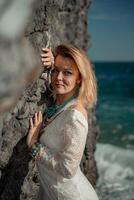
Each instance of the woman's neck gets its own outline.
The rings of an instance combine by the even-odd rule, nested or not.
[[[56,105],[58,105],[62,104],[66,101],[72,97],[73,97],[73,93],[72,95],[63,95],[59,94],[61,95],[57,94],[56,97]],[[74,96],[74,98],[75,98],[75,97]]]
[[[56,97],[56,105],[58,105],[62,104],[66,101],[72,97],[73,99],[73,97],[76,98],[77,97],[79,92],[79,88],[77,86],[75,89],[68,93],[64,94],[57,94]]]

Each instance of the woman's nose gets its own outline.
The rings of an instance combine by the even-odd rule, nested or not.
[[[61,80],[63,78],[62,73],[63,72],[58,72],[57,77],[58,80]]]

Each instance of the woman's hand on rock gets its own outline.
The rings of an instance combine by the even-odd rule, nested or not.
[[[34,119],[30,118],[30,128],[28,133],[27,140],[26,142],[29,148],[29,150],[32,146],[33,145],[38,141],[40,130],[42,126],[42,123],[43,119],[41,111],[40,111],[36,113],[35,112]]]
[[[54,65],[54,57],[52,52],[50,48],[42,48],[41,59],[43,66],[46,68]]]

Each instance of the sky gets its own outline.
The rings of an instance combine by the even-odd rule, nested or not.
[[[89,49],[89,55],[92,61],[134,61],[134,0],[92,0],[92,3],[89,9],[88,16],[88,31],[90,35],[91,39],[91,45]]]

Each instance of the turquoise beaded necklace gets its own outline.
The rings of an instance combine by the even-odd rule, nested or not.
[[[50,118],[61,109],[69,102],[77,97],[79,93],[79,86],[76,90],[75,94],[70,97],[65,101],[63,101],[65,102],[59,105],[56,105],[55,101],[50,107],[48,107],[46,111],[45,111],[47,119],[48,118]]]
[[[74,99],[75,99],[75,96],[72,96],[69,98],[65,101],[63,101],[65,102],[59,105],[57,105],[54,103],[53,102],[52,106],[47,108],[46,112],[47,118],[50,118],[61,109],[69,102]]]

